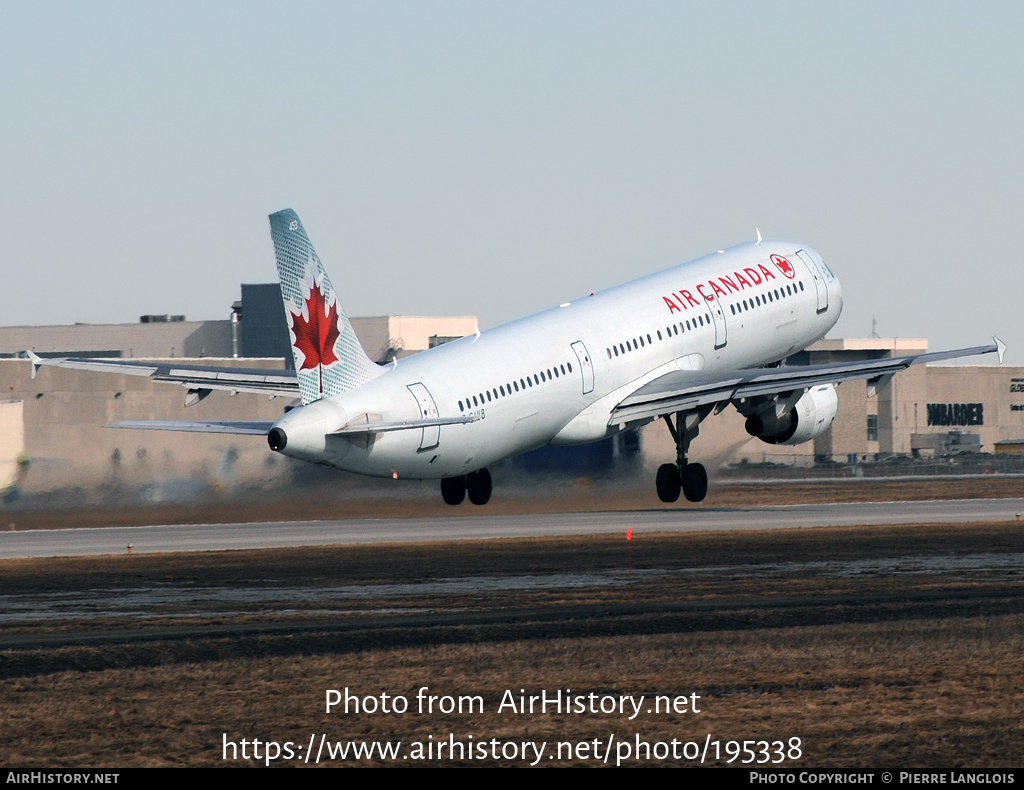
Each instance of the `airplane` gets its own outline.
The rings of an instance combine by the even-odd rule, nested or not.
[[[823,337],[838,320],[843,304],[841,284],[817,252],[795,241],[756,239],[558,306],[382,366],[366,355],[297,214],[289,209],[270,215],[271,232],[296,370],[246,370],[101,359],[41,358],[30,352],[33,378],[42,365],[139,375],[187,387],[186,406],[218,390],[298,397],[301,402],[275,421],[119,421],[109,427],[266,436],[273,452],[370,476],[440,480],[442,498],[449,505],[488,503],[493,489],[489,466],[544,445],[573,445],[597,441],[662,418],[676,443],[676,459],[659,466],[654,483],[661,502],[704,501],[708,488],[707,470],[686,457],[704,419],[732,405],[745,417],[746,432],[768,443],[792,445],[809,441],[829,428],[838,411],[837,385],[847,380],[866,379],[870,396],[910,365],[996,352],[1001,364],[1006,346],[996,337],[991,345],[893,358],[822,365],[784,366],[783,360]]]

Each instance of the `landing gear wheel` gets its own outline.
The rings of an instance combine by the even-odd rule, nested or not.
[[[708,487],[708,477],[705,467],[699,463],[688,463],[684,468],[682,474],[682,488],[685,498],[691,502],[700,502],[705,499]]]
[[[488,502],[492,491],[492,487],[491,476],[486,468],[470,474],[466,476],[468,496],[470,501],[476,505],[483,505]]]
[[[658,468],[656,479],[656,486],[658,495],[661,501],[668,503],[676,502],[678,500],[681,488],[680,474],[675,464],[663,464]]]
[[[456,506],[462,503],[466,495],[467,489],[467,481],[466,476],[459,476],[452,478],[445,478],[441,480],[441,493],[444,502],[451,506]]]

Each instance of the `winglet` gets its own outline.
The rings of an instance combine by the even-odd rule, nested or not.
[[[757,245],[761,245],[762,241],[762,237],[759,228],[755,228],[757,237]]]
[[[22,358],[31,360],[32,364],[31,375],[31,379],[35,379],[39,369],[42,365],[42,360],[40,357],[30,350],[26,350],[21,354]]]
[[[993,340],[995,341],[997,350],[998,360],[999,364],[1002,364],[1006,348],[1006,344],[997,337],[993,335]]]

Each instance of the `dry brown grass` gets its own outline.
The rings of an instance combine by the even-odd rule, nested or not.
[[[1024,683],[1020,670],[1024,644],[1024,597],[1015,567],[907,571],[905,558],[949,560],[976,554],[1014,558],[1024,552],[1024,530],[1014,524],[932,525],[639,536],[627,547],[621,536],[466,542],[455,553],[447,543],[0,562],[3,594],[64,600],[137,591],[235,590],[256,596],[250,605],[205,609],[199,623],[215,630],[194,629],[198,603],[151,608],[139,615],[99,618],[72,613],[57,622],[4,621],[0,630],[0,762],[21,766],[221,765],[221,738],[308,742],[311,732],[336,740],[427,741],[427,737],[559,741],[641,737],[647,740],[803,739],[802,767],[1016,767],[1024,746]],[[616,715],[515,715],[495,710],[504,691],[561,689],[582,693],[701,695],[701,714],[643,715],[634,723]],[[444,578],[510,577],[629,570],[684,570],[623,585],[566,586],[373,596],[355,601],[317,599],[318,592],[340,584],[419,583]],[[349,687],[359,694],[414,694],[424,684],[437,694],[481,694],[487,702],[484,715],[325,715],[324,689]],[[879,560],[878,567],[851,576],[834,570],[857,560]],[[301,590],[310,600],[273,604],[276,590]],[[79,643],[106,628],[123,629],[101,645]],[[15,644],[11,639],[56,637],[56,645]]]
[[[802,767],[1018,767],[1024,736],[1020,715],[1024,694],[1019,669],[1024,640],[1024,617],[1001,617],[628,637],[539,640],[366,651],[354,655],[264,658],[92,673],[63,673],[4,682],[0,699],[4,728],[0,757],[6,764],[87,766],[218,765],[222,737],[307,741],[311,733],[325,733],[332,739],[425,741],[446,736],[550,741],[641,737],[650,741],[722,739],[803,739]],[[495,711],[505,689],[519,688],[657,694],[701,694],[701,714],[643,716],[636,723],[609,715],[500,715]],[[325,715],[324,689],[349,687],[361,694],[405,694],[411,699],[424,684],[438,694],[483,694],[488,712],[482,715]]]

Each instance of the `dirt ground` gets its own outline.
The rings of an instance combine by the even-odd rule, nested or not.
[[[733,483],[713,484],[704,503],[661,504],[651,486],[594,481],[587,478],[532,487],[495,487],[491,500],[482,510],[467,503],[455,508],[444,505],[434,487],[396,488],[394,496],[378,495],[325,488],[297,491],[293,495],[253,492],[241,499],[216,499],[171,505],[117,506],[83,509],[0,510],[0,528],[23,529],[218,523],[440,516],[456,518],[462,515],[507,514],[696,508],[831,502],[896,501],[972,498],[1024,497],[1024,478],[1004,475],[958,477],[906,480],[855,478],[809,482]]]

